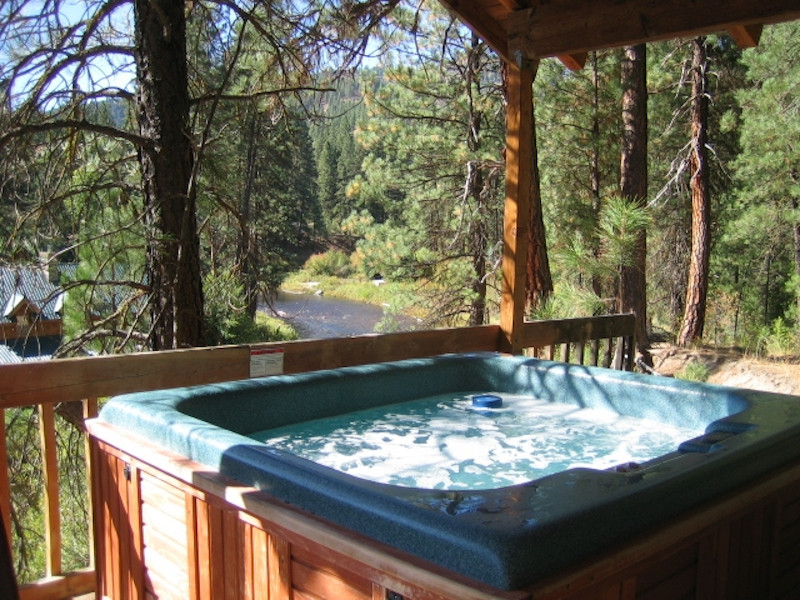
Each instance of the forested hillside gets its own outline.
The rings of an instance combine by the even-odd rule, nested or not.
[[[706,322],[697,341],[761,350],[793,344],[798,298],[798,217],[797,213],[798,67],[788,58],[797,48],[797,24],[767,27],[758,47],[742,51],[726,36],[649,45],[647,49],[647,102],[648,174],[647,197],[632,205],[620,199],[621,50],[592,53],[582,71],[570,71],[557,61],[544,61],[539,68],[535,88],[539,164],[547,241],[555,291],[547,303],[532,308],[535,316],[574,316],[614,311],[618,305],[619,266],[634,260],[633,231],[647,230],[647,308],[652,328],[660,335],[677,336],[684,319],[692,239],[692,65],[694,46],[701,44],[706,56],[703,69],[706,97],[709,256]],[[384,69],[360,72],[360,96],[350,82],[328,102],[329,114],[342,116],[313,130],[320,181],[321,198],[328,236],[347,236],[356,249],[350,259],[365,277],[374,274],[436,283],[438,317],[479,323],[498,314],[492,304],[499,249],[503,190],[503,132],[502,73],[494,56],[469,36],[450,35],[444,55],[441,46],[405,48],[387,58]],[[436,40],[448,23],[443,15],[438,34],[432,17],[428,39]]]
[[[157,2],[128,2],[12,0],[0,6],[0,262],[33,265],[44,253],[51,262],[70,262],[62,355],[112,353],[265,340],[273,334],[256,323],[257,303],[305,263],[314,273],[406,283],[407,296],[394,299],[424,317],[423,328],[497,321],[505,193],[505,73],[499,58],[477,37],[454,21],[435,1],[215,2],[165,3],[173,12],[158,14]],[[800,23],[766,27],[756,48],[742,49],[722,35],[590,53],[580,71],[549,58],[539,64],[534,90],[539,181],[531,188],[545,231],[534,228],[537,269],[531,276],[529,316],[536,319],[636,310],[651,337],[777,354],[797,353],[800,292]],[[25,408],[4,411],[14,492],[13,521],[18,572],[25,581],[43,575],[43,529],[35,410]],[[79,526],[86,521],[85,490],[69,490],[81,478],[65,475],[64,522]],[[87,565],[86,530],[65,533],[65,567]],[[59,452],[68,457],[83,441],[76,428],[59,420]]]
[[[430,309],[424,326],[485,323],[496,319],[504,194],[504,73],[496,54],[433,2],[416,5],[377,2],[348,41],[331,50],[323,37],[305,38],[288,19],[266,36],[270,15],[195,9],[185,14],[188,105],[185,124],[192,143],[187,181],[192,203],[172,215],[158,213],[162,205],[149,185],[147,123],[132,53],[121,52],[103,68],[87,58],[72,72],[30,45],[37,27],[16,13],[5,15],[5,32],[27,32],[5,38],[1,121],[3,261],[32,263],[40,252],[79,264],[68,307],[69,341],[63,351],[121,352],[167,344],[220,343],[257,339],[265,334],[253,325],[258,298],[277,289],[286,275],[315,253],[315,267],[342,275],[412,282],[415,296],[407,302]],[[626,48],[591,53],[582,69],[573,71],[554,59],[541,62],[535,82],[536,132],[547,267],[541,289],[531,296],[531,317],[573,316],[635,309],[645,313],[649,331],[688,343],[703,342],[763,349],[768,342],[794,345],[800,257],[797,160],[798,116],[797,23],[765,28],[758,47],[742,50],[724,35],[649,45],[646,49],[646,124],[638,134],[644,142],[644,193],[627,190],[622,143],[626,130]],[[162,315],[185,297],[155,289],[169,281],[190,287],[189,299],[203,310],[202,337],[175,311],[174,332],[182,322],[192,333],[182,343],[163,331]],[[159,262],[174,251],[169,243],[196,223],[196,241],[189,235],[169,270]],[[626,291],[625,273],[643,271],[641,291]],[[186,256],[197,251],[199,273],[184,272]],[[331,14],[315,13],[321,26],[341,27]],[[131,34],[116,27],[111,33],[121,49]],[[86,89],[58,88],[68,75]],[[98,3],[95,15],[117,25]]]

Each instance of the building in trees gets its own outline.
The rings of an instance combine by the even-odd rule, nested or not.
[[[0,364],[19,362],[26,359],[37,359],[46,358],[55,353],[62,340],[62,315],[64,296],[62,290],[52,283],[48,273],[40,267],[18,266],[0,267]]]

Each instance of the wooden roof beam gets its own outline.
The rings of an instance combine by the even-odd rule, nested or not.
[[[763,25],[759,25],[739,26],[735,26],[728,28],[728,33],[740,48],[751,48],[757,46],[763,29]]]
[[[569,69],[575,71],[581,70],[585,65],[588,55],[587,51],[579,54],[569,55],[561,54],[556,57]]]
[[[497,20],[493,18],[484,11],[479,4],[469,0],[440,0],[441,4],[479,36],[506,61],[511,61],[512,57],[508,53],[507,31],[504,27],[499,25]],[[572,70],[579,70],[583,68],[587,59],[587,53],[579,53],[575,55],[561,55],[557,58],[568,68]],[[529,4],[529,0],[498,0],[506,9],[513,12],[526,8]]]
[[[497,20],[493,18],[483,9],[481,5],[470,0],[440,0],[440,3],[454,14],[476,34],[480,37],[503,58],[507,61],[511,59],[508,53],[508,41],[507,32]]]
[[[620,0],[611,3],[605,0],[566,0],[559,2],[551,2],[511,13],[507,21],[508,40],[507,53],[516,62],[566,55],[573,56],[592,50],[681,37],[688,37],[725,30],[735,32],[747,45],[757,41],[757,33],[761,24],[800,19],[800,4],[795,0],[717,0],[713,2],[698,2],[694,0]]]

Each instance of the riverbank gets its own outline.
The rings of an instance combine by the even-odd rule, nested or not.
[[[281,291],[268,302],[268,308],[297,331],[299,339],[318,339],[338,337],[347,337],[372,333],[384,333],[410,330],[416,328],[417,322],[406,316],[388,313],[385,307],[372,304],[352,301],[324,295]]]
[[[313,274],[304,269],[290,274],[281,286],[281,290],[286,292],[324,295],[328,297],[381,307],[386,312],[421,319],[427,316],[417,294],[419,284],[411,282],[401,282],[349,277],[341,277]]]
[[[288,275],[277,296],[261,307],[262,312],[273,315],[295,330],[299,339],[339,337],[372,333],[384,333],[414,329],[421,322],[423,305],[415,295],[415,284],[313,274],[306,270],[301,270]]]
[[[381,305],[387,303],[399,292],[403,293],[407,292],[408,285],[380,280],[373,281],[362,278],[340,277],[321,275],[315,275],[305,270],[301,270],[291,273],[281,285],[282,290],[294,293],[318,293],[341,299],[368,304]]]
[[[694,379],[717,384],[791,394],[800,394],[800,357],[783,357],[779,358],[757,357],[730,349],[698,348],[680,348],[666,343],[655,343],[652,348],[656,372],[662,376]],[[376,284],[369,281],[329,277],[312,278],[306,273],[296,273],[287,282],[283,289],[302,295],[295,299],[300,302],[316,293],[323,297],[359,303],[365,308],[366,318],[359,314],[357,319],[353,319],[352,312],[345,309],[334,309],[340,313],[338,324],[324,316],[314,315],[311,319],[320,319],[311,333],[301,331],[299,336],[320,337],[330,337],[338,335],[354,335],[371,332],[376,328],[380,331],[381,311],[386,312],[386,305],[394,301],[397,307],[409,306],[407,298],[415,299],[412,286],[387,283]],[[296,318],[299,311],[293,308],[284,315],[289,323],[298,323],[307,316]],[[400,330],[387,324],[383,331]],[[305,309],[314,309],[316,304],[312,300]],[[703,369],[692,368],[699,366]]]

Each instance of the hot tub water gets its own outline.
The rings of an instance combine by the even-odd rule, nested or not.
[[[364,410],[253,433],[250,437],[292,454],[358,477],[377,482],[410,487],[453,490],[490,489],[522,483],[571,468],[581,467],[604,469],[631,462],[643,462],[675,451],[681,442],[701,434],[702,430],[651,420],[621,415],[609,409],[583,408],[577,405],[540,400],[529,396],[490,392],[502,398],[502,408],[474,407],[471,394],[454,397],[448,394]]]

